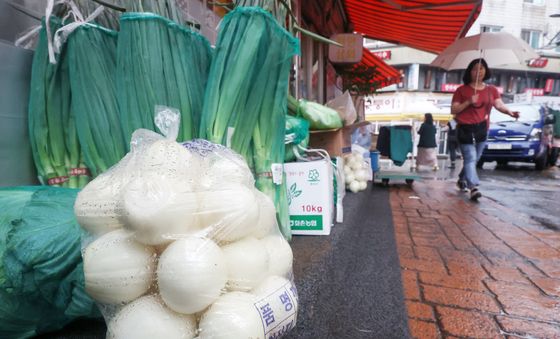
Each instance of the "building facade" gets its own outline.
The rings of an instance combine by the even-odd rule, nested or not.
[[[514,101],[521,93],[527,93],[534,101],[547,102],[552,106],[560,107],[560,18],[552,15],[560,13],[560,0],[484,0],[482,10],[477,20],[468,32],[467,36],[485,32],[507,32],[524,40],[536,50],[541,57],[524,64],[492,67],[493,77],[488,81],[499,88],[506,102]],[[403,81],[399,84],[384,88],[374,97],[387,96],[380,92],[420,92],[429,93],[435,103],[449,101],[452,92],[461,84],[462,71],[446,71],[429,65],[437,55],[401,46],[397,46],[377,41],[366,41],[366,47],[389,64],[398,69],[403,75]],[[382,113],[378,105],[370,112]]]

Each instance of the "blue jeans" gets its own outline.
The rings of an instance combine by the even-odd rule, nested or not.
[[[459,180],[466,181],[467,188],[471,189],[479,185],[479,178],[478,178],[476,165],[481,156],[485,146],[485,141],[481,142],[474,142],[474,144],[460,144],[460,148],[462,153],[463,159],[463,167],[459,175]]]

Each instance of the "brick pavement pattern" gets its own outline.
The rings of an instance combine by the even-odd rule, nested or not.
[[[560,232],[546,228],[524,215],[484,197],[477,203],[470,202],[466,193],[458,192],[451,181],[426,180],[414,183],[412,187],[401,185],[391,185],[391,204],[395,229],[411,335],[416,338],[560,338]]]

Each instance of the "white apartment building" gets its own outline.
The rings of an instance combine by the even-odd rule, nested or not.
[[[560,107],[560,0],[484,0],[481,13],[467,34],[469,36],[488,31],[492,32],[503,31],[521,38],[527,42],[538,52],[541,57],[524,65],[511,65],[492,68],[493,76],[489,81],[501,90],[505,101],[513,101],[517,94],[530,93],[534,101],[549,102],[552,106]],[[413,113],[418,106],[419,113],[426,112],[434,104],[449,102],[451,94],[461,83],[462,71],[447,72],[441,69],[428,66],[437,55],[407,47],[388,44],[383,42],[366,40],[366,47],[389,64],[400,70],[404,77],[400,84],[386,87],[382,89],[366,103],[366,110],[371,114],[398,113],[394,110],[404,109]],[[406,102],[414,99],[414,103]]]

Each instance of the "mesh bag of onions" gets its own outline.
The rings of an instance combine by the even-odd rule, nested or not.
[[[163,108],[156,116],[156,124],[163,135],[141,129],[134,132],[131,143],[131,151],[117,164],[88,184],[78,195],[74,208],[78,222],[89,234],[81,241],[86,291],[99,305],[107,324],[107,338],[233,338],[279,338],[296,326],[298,299],[292,275],[293,254],[290,246],[278,229],[274,204],[268,197],[255,188],[253,175],[242,157],[228,148],[199,139],[180,144],[176,142],[179,120],[178,113]]]

